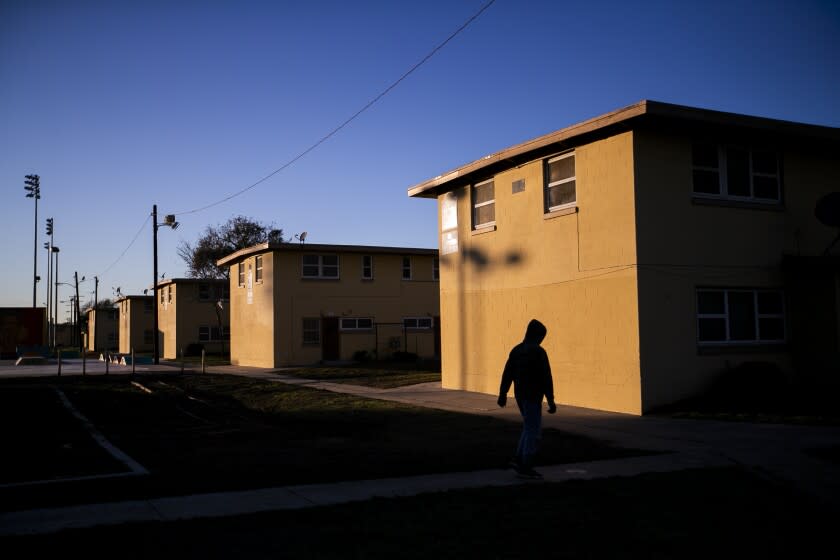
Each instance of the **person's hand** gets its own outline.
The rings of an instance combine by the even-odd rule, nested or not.
[[[499,407],[505,407],[506,405],[507,397],[506,395],[502,395],[500,394],[497,400],[497,403]]]
[[[557,411],[556,405],[554,401],[549,401],[548,404],[548,412],[549,414],[553,414]]]

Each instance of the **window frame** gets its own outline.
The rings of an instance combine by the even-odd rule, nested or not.
[[[403,327],[405,330],[418,331],[424,331],[433,329],[434,325],[434,318],[427,316],[408,316],[403,318]],[[428,322],[428,326],[421,325],[421,322],[425,323]],[[413,321],[414,325],[408,324]]]
[[[578,202],[577,197],[577,185],[576,181],[577,173],[576,150],[566,152],[554,155],[545,159],[543,168],[544,172],[544,185],[543,192],[545,213],[552,213],[576,207]],[[554,206],[550,206],[550,192],[552,188],[558,187],[571,182],[575,182],[574,199],[575,200]],[[574,172],[572,176],[551,182],[549,169],[552,163],[563,159],[573,158]]]
[[[255,275],[255,283],[263,283],[263,255],[255,255],[254,259],[255,263],[254,265]]]
[[[496,199],[495,196],[495,178],[491,178],[479,182],[472,185],[470,189],[472,210],[472,226],[473,230],[483,230],[495,227],[496,223],[495,208]],[[493,192],[493,198],[487,201],[476,203],[476,193],[479,188],[487,186],[488,184],[492,184]],[[478,209],[492,205],[493,209],[493,219],[486,222],[478,223]]]
[[[374,322],[372,317],[342,317],[339,321],[339,330],[343,332],[368,332],[373,330]],[[359,326],[362,321],[369,323],[367,326]],[[345,327],[345,321],[349,324]],[[353,322],[352,327],[349,323]]]
[[[775,345],[785,344],[788,339],[787,310],[784,291],[779,288],[733,288],[711,287],[697,287],[695,291],[696,341],[699,347],[718,346],[742,346]],[[730,311],[730,294],[737,294],[750,293],[752,297],[753,328],[755,333],[753,339],[732,339],[732,315]],[[708,320],[720,320],[724,321],[725,340],[701,340],[701,321]],[[723,313],[701,313],[699,300],[701,293],[723,293]],[[782,338],[762,338],[761,319],[781,321]],[[760,294],[774,294],[778,296],[781,309],[778,313],[763,312],[760,308]]]
[[[306,346],[317,345],[321,345],[321,319],[313,317],[304,317],[301,319],[302,333],[302,345]],[[307,339],[307,334],[311,335],[308,341]],[[314,332],[314,338],[311,337]],[[315,328],[311,328],[313,324]]]
[[[413,280],[413,261],[411,256],[405,255],[401,257],[401,280]]]
[[[238,263],[237,275],[238,287],[245,287],[245,265],[244,260]]]
[[[340,255],[333,253],[326,254],[314,253],[301,254],[301,279],[331,280],[340,280]],[[307,267],[317,267],[317,275],[306,274]],[[335,276],[324,275],[325,269],[335,267]],[[324,257],[334,257],[336,262],[334,264],[324,264]],[[317,264],[305,262],[308,257],[317,257]]]
[[[772,149],[733,143],[723,143],[696,141],[691,143],[692,197],[697,199],[733,201],[760,204],[770,206],[781,205],[783,201],[782,190],[782,155],[780,151]],[[730,194],[730,185],[729,180],[730,170],[729,166],[730,152],[735,150],[745,151],[747,155],[747,171],[749,179],[749,196]],[[709,172],[716,172],[718,180],[718,193],[699,192],[695,190],[694,171]],[[714,146],[717,159],[717,167],[699,165],[695,163],[694,152],[695,148],[701,145]],[[770,198],[755,196],[755,180],[757,178],[775,178],[777,198]],[[754,164],[755,154],[773,154],[775,162],[775,173],[754,170]]]
[[[361,255],[361,280],[374,280],[374,262],[373,255]],[[368,261],[366,264],[366,260]]]

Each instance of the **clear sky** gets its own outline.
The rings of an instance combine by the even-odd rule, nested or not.
[[[59,281],[71,283],[74,271],[88,279],[79,287],[83,303],[92,298],[94,275],[99,277],[99,298],[111,297],[116,286],[125,294],[137,294],[152,284],[152,229],[148,218],[155,203],[160,215],[176,213],[180,228],[159,230],[159,271],[168,278],[185,276],[185,266],[176,253],[180,241],[194,242],[205,228],[240,214],[283,229],[287,237],[307,230],[307,242],[437,248],[436,202],[407,198],[408,187],[512,145],[645,99],[837,127],[840,119],[840,1],[760,1],[718,0],[645,2],[497,0],[432,57],[336,134],[258,186],[206,210],[194,210],[219,202],[286,165],[372,101],[486,5],[488,0],[360,1],[142,0],[0,0],[0,236],[5,273],[0,276],[0,307],[32,305],[34,206],[24,190],[24,174],[40,174],[42,197],[38,205],[38,306],[46,302],[45,218],[55,219],[55,244],[60,247]],[[60,299],[67,300],[71,289],[62,285]]]

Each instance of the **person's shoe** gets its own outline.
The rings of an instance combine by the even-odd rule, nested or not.
[[[542,475],[531,467],[524,467],[520,466],[516,470],[518,478],[534,480],[539,480],[544,479]]]

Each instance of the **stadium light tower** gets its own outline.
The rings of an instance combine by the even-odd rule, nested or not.
[[[37,231],[38,201],[40,198],[40,177],[36,174],[25,175],[25,189],[27,192],[26,197],[35,199],[35,228],[34,241],[33,264],[33,292],[32,307],[36,308],[36,291],[38,279],[37,270]]]

